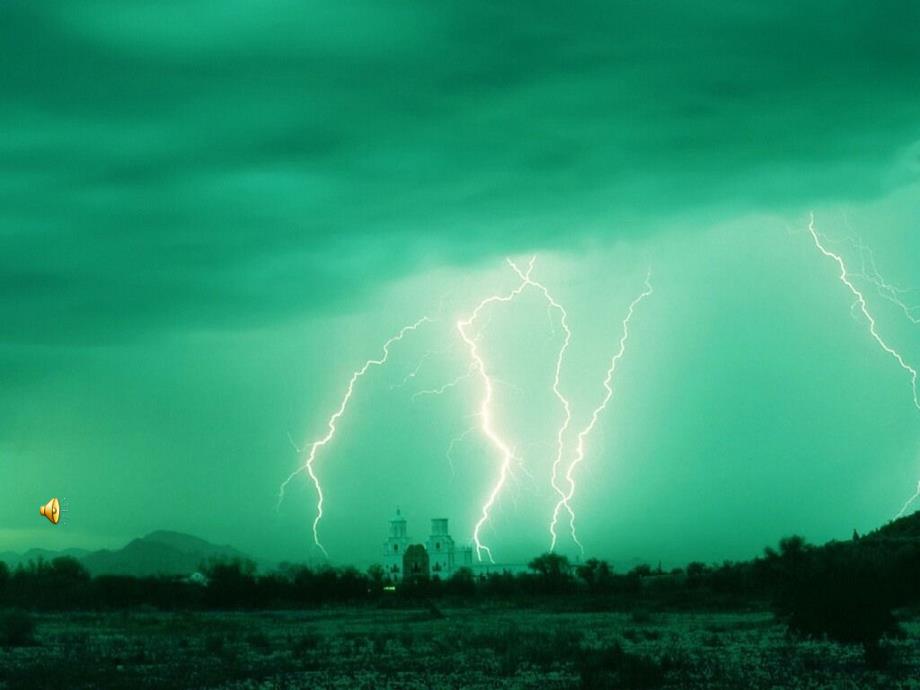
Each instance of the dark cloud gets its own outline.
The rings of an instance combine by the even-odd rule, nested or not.
[[[11,339],[28,342],[93,341],[185,326],[246,324],[329,307],[408,270],[424,255],[458,262],[525,247],[559,246],[583,239],[643,232],[675,214],[702,207],[785,208],[830,197],[853,199],[877,194],[894,179],[889,170],[919,135],[920,44],[914,39],[920,8],[912,2],[799,3],[781,11],[756,3],[407,3],[385,10],[370,2],[339,9],[283,0],[257,6],[198,2],[139,3],[101,0],[83,3],[5,3],[0,29],[7,59],[0,76],[4,137],[0,144],[1,238],[0,316]]]

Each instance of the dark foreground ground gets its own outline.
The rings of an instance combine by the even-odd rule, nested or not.
[[[422,609],[411,610],[356,608],[303,612],[167,613],[158,612],[35,614],[35,644],[0,648],[0,688],[301,688],[671,688],[920,688],[920,617],[900,615],[908,637],[887,644],[892,657],[885,671],[872,671],[864,665],[861,649],[828,642],[792,641],[770,613],[561,613],[530,609]]]

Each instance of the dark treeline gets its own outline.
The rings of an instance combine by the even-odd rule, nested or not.
[[[813,547],[799,537],[790,537],[752,561],[712,565],[696,562],[669,572],[643,564],[621,574],[607,561],[591,559],[582,564],[572,564],[566,557],[548,553],[531,560],[528,573],[492,572],[477,575],[464,567],[445,579],[421,578],[408,582],[391,582],[378,564],[363,572],[350,567],[341,568],[286,565],[274,572],[260,574],[249,561],[231,561],[202,564],[203,578],[143,577],[104,575],[92,577],[77,560],[67,557],[29,563],[12,570],[0,561],[0,606],[50,610],[121,608],[143,605],[164,609],[219,609],[313,607],[325,604],[417,600],[421,597],[455,599],[490,598],[526,601],[534,598],[567,597],[612,609],[642,606],[669,609],[694,608],[749,608],[772,604],[780,612],[796,610],[804,617],[801,599],[818,603],[841,597],[861,602],[867,597],[881,601],[889,608],[920,604],[920,542],[909,541],[894,547],[884,542],[867,540]]]
[[[751,564],[724,564],[716,567],[692,562],[687,568],[666,572],[643,565],[618,574],[608,562],[595,559],[574,566],[564,555],[544,554],[532,560],[528,572],[516,573],[505,571],[477,574],[465,567],[446,578],[416,578],[411,581],[391,581],[378,564],[363,572],[350,567],[340,568],[287,565],[271,573],[258,573],[252,563],[239,560],[202,564],[203,578],[147,577],[104,575],[92,577],[76,559],[65,557],[28,563],[11,571],[0,562],[0,606],[45,610],[114,609],[146,605],[161,609],[258,609],[310,607],[339,603],[417,603],[420,597],[461,601],[469,599],[500,599],[525,603],[539,599],[573,599],[604,608],[631,608],[641,604],[671,608],[722,607],[733,608],[763,604],[785,577],[786,554],[766,557]]]
[[[390,582],[379,564],[361,572],[353,568],[289,566],[261,575],[249,561],[218,562],[202,565],[203,579],[154,577],[106,576],[91,577],[78,561],[65,557],[10,569],[0,562],[0,607],[40,610],[118,609],[146,606],[164,610],[297,608],[360,603],[381,606],[414,606],[425,600],[430,606],[501,600],[529,606],[552,600],[556,605],[595,610],[761,609],[769,605],[792,630],[806,636],[828,636],[841,642],[861,644],[873,654],[881,637],[900,634],[892,611],[900,607],[920,605],[920,539],[886,528],[875,535],[814,547],[798,537],[787,538],[752,561],[709,565],[698,562],[667,572],[644,565],[619,574],[609,562],[593,559],[578,565],[557,554],[544,554],[532,560],[526,573],[495,572],[477,575],[464,568],[445,579],[421,578],[408,582]]]

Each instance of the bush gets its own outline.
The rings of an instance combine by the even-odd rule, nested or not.
[[[446,591],[450,594],[458,596],[468,597],[474,595],[476,591],[476,582],[472,570],[466,567],[462,567],[450,575],[446,584]]]
[[[303,633],[293,641],[293,648],[295,652],[302,655],[317,649],[323,640],[321,635],[312,631],[308,631]]]
[[[635,624],[649,624],[652,619],[651,613],[646,608],[635,608],[630,613],[630,621]]]
[[[259,632],[255,632],[248,635],[246,639],[247,644],[254,649],[266,653],[271,650],[271,644],[269,638],[263,633]]]
[[[566,557],[553,553],[545,553],[529,562],[528,568],[535,572],[540,588],[543,592],[556,593],[565,590],[572,580],[571,565]]]
[[[0,645],[7,647],[22,646],[28,646],[36,644],[34,635],[35,631],[35,622],[29,614],[23,611],[15,610],[6,612],[0,616]]]
[[[808,638],[827,638],[842,644],[857,644],[863,647],[866,662],[869,666],[882,667],[888,662],[888,653],[879,647],[885,637],[900,637],[904,635],[892,612],[894,602],[891,589],[887,587],[877,565],[870,560],[862,560],[856,555],[844,551],[812,552],[794,549],[794,569],[782,561],[790,558],[786,552],[781,558],[781,565],[785,566],[784,579],[774,606],[780,617],[786,621],[790,632]],[[785,540],[781,544],[781,549],[786,545]]]
[[[576,574],[587,586],[589,590],[593,592],[609,590],[613,579],[613,568],[605,561],[592,558],[576,568]]]
[[[458,646],[478,652],[487,651],[495,657],[499,665],[499,674],[506,676],[514,675],[524,666],[546,669],[565,666],[578,655],[583,635],[581,631],[561,627],[537,630],[523,630],[513,623],[499,629],[462,634]]]
[[[211,634],[206,637],[204,643],[204,648],[207,653],[211,655],[217,655],[223,653],[225,641],[222,635]]]
[[[646,656],[627,652],[617,643],[607,648],[583,650],[578,660],[578,669],[580,680],[580,687],[589,690],[603,689],[642,690],[661,687],[665,679],[666,664]]]

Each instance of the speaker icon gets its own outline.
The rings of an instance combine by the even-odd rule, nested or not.
[[[44,505],[40,507],[40,514],[48,520],[54,525],[58,525],[61,517],[61,508],[59,500],[57,498],[53,498]]]

